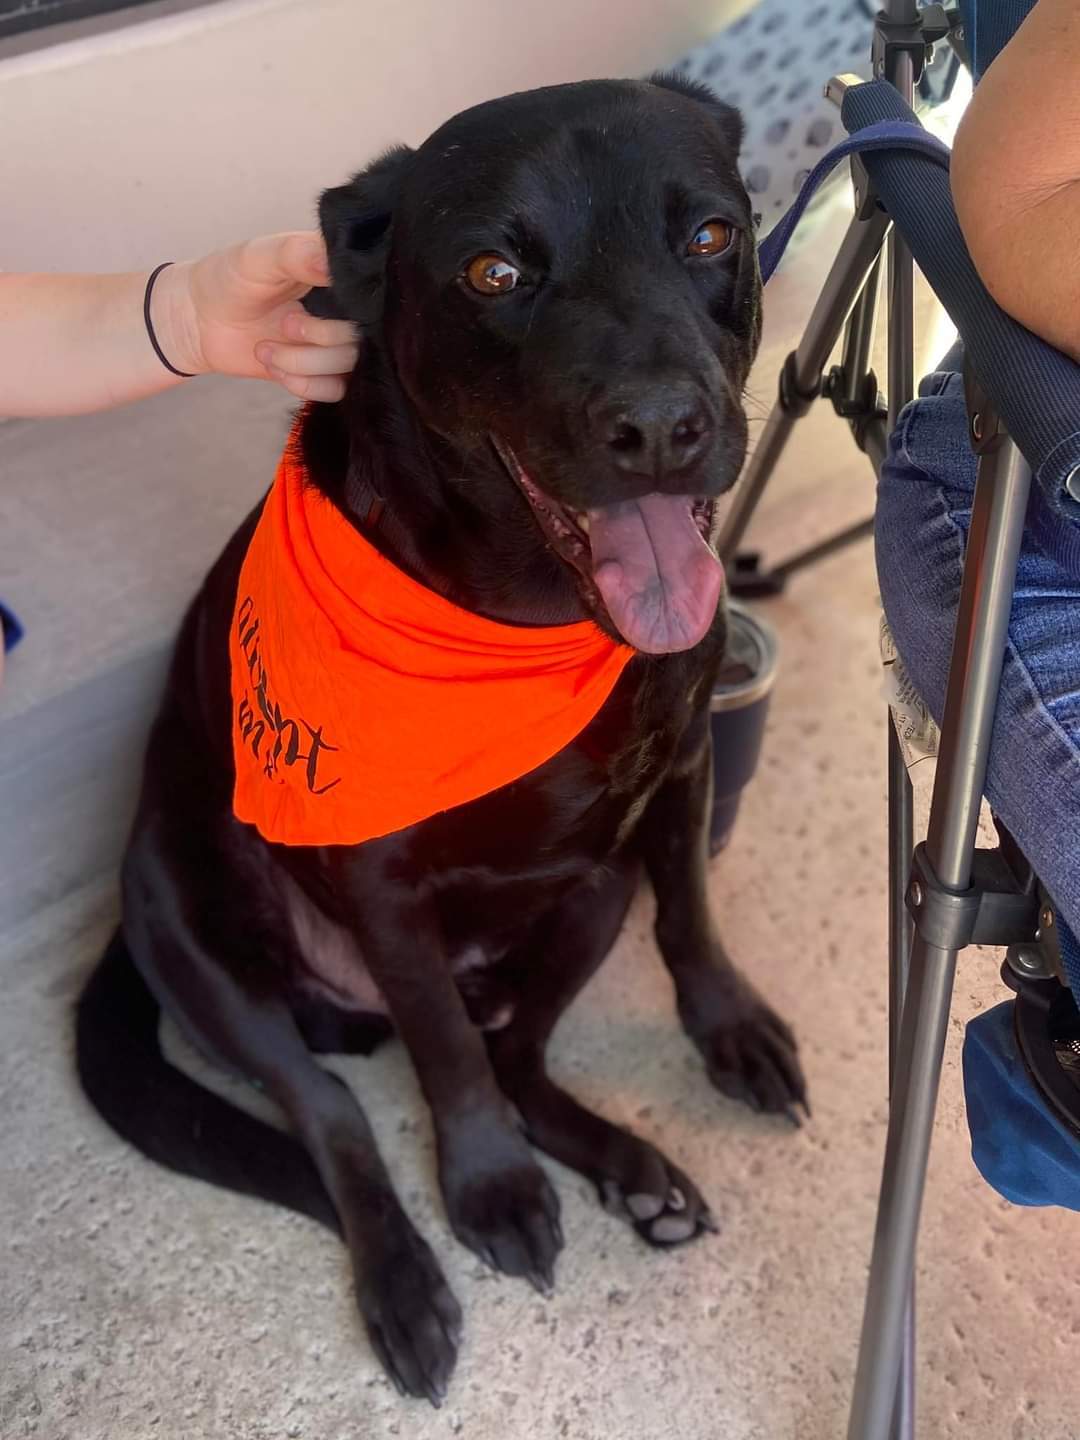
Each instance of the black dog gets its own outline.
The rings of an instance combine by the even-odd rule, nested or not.
[[[406,1043],[434,1120],[442,1195],[456,1236],[494,1267],[548,1288],[562,1240],[558,1202],[528,1142],[589,1177],[651,1244],[674,1245],[713,1226],[695,1185],[653,1147],[586,1110],[546,1076],[545,1046],[558,1018],[615,942],[643,864],[657,897],[657,943],[675,984],[680,1016],[718,1088],[767,1111],[792,1113],[805,1094],[792,1034],[731,965],[708,911],[704,871],[710,785],[708,701],[725,646],[719,567],[705,543],[715,498],[737,478],[747,433],[740,397],[758,342],[760,289],[749,205],[736,169],[741,120],[704,89],[666,76],[648,82],[598,82],[547,89],[485,104],[452,120],[416,152],[398,148],[320,202],[334,281],[320,308],[353,318],[365,337],[346,400],[304,413],[300,441],[311,481],[402,570],[459,606],[517,626],[593,620],[638,650],[598,715],[572,745],[514,784],[377,841],[320,847],[270,845],[234,817],[228,637],[253,516],[232,539],[188,612],[149,749],[140,808],[124,869],[124,926],[80,1002],[78,1046],[81,1081],[99,1111],[148,1155],[181,1171],[285,1204],[341,1229],[351,1253],[360,1307],[379,1358],[401,1390],[440,1402],[455,1361],[462,1317],[436,1260],[396,1199],[359,1103],[311,1052],[368,1050],[393,1027]],[[163,1062],[155,1037],[160,1004],[219,1064],[256,1081],[283,1109],[297,1141],[242,1114]]]

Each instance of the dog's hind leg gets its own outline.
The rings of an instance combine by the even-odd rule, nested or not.
[[[551,1080],[545,1069],[545,1047],[561,1015],[608,954],[620,930],[637,885],[639,866],[628,862],[600,883],[579,889],[542,922],[526,947],[506,960],[519,978],[512,1022],[487,1036],[497,1080],[523,1116],[529,1138],[537,1147],[595,1182],[604,1204],[629,1218],[645,1241],[664,1247],[686,1241],[715,1226],[709,1210],[693,1183],[653,1146],[588,1110]]]
[[[125,933],[137,966],[151,989],[202,1050],[261,1086],[276,1103],[310,1156],[332,1202],[352,1257],[358,1303],[374,1348],[400,1390],[441,1403],[460,1339],[461,1312],[429,1247],[410,1222],[395,1194],[365,1114],[345,1085],[316,1064],[274,979],[288,931],[275,904],[275,886],[242,871],[245,857],[256,868],[269,857],[225,814],[203,818],[207,823],[192,833],[190,810],[182,819],[151,799],[144,804],[125,866]],[[242,883],[238,884],[238,832]]]

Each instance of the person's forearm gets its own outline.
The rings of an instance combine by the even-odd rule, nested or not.
[[[1018,321],[1080,361],[1080,5],[1074,0],[1041,0],[980,82],[957,133],[951,168],[953,195],[960,224],[977,269],[997,302]]]
[[[114,275],[0,275],[0,416],[21,417],[83,413],[119,405],[169,388],[182,382],[162,365],[152,347],[143,322],[143,298],[148,272]],[[191,351],[185,314],[186,290],[182,266],[166,268],[156,279],[152,299],[152,317],[158,341],[170,362],[182,370]]]

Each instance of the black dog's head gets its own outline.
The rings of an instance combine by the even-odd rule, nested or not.
[[[740,397],[759,338],[760,285],[749,203],[737,171],[740,117],[702,87],[668,76],[648,82],[593,82],[538,90],[483,104],[452,119],[417,150],[394,149],[347,185],[324,193],[319,213],[331,256],[333,303],[383,352],[418,419],[465,460],[495,446],[506,470],[492,481],[519,485],[552,547],[598,591],[616,628],[637,649],[658,654],[696,645],[710,626],[723,582],[719,564],[705,542],[714,498],[734,483],[744,458],[747,430]]]

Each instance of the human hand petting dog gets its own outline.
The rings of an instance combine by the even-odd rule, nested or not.
[[[212,253],[196,261],[168,265],[155,276],[144,320],[148,272],[102,275],[0,274],[0,415],[25,417],[71,415],[109,408],[168,389],[193,376],[208,373],[273,380],[302,400],[332,401],[341,398],[357,354],[356,334],[348,322],[316,318],[305,314],[299,300],[310,288],[328,283],[326,248],[318,232],[297,231],[262,237]]]
[[[301,399],[328,401],[341,399],[358,353],[354,328],[349,321],[316,318],[305,313],[299,300],[311,287],[328,285],[330,279],[324,241],[318,232],[291,232],[263,237],[211,254],[196,262],[168,267],[156,283],[165,287],[161,311],[172,329],[173,350],[158,335],[167,356],[178,369],[198,374],[208,371],[248,378],[270,378]]]

